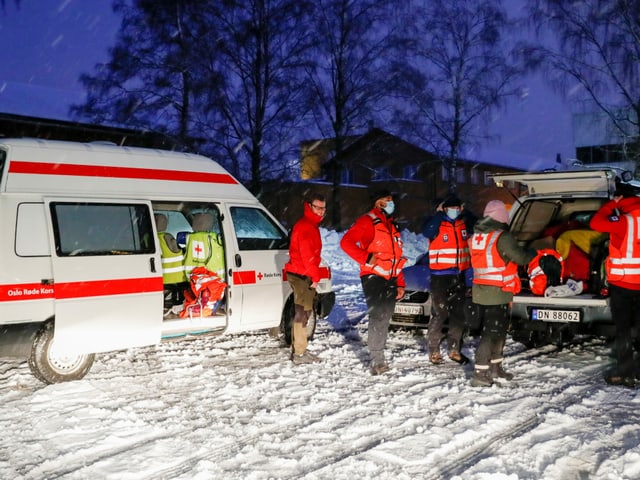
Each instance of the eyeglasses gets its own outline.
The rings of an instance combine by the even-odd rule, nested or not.
[[[315,208],[321,211],[326,211],[326,207],[324,206],[319,206],[312,203],[310,205]]]

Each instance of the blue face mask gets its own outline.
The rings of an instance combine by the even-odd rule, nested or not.
[[[387,215],[392,215],[395,209],[395,205],[393,201],[388,201],[383,209]]]
[[[447,208],[446,210],[446,214],[450,219],[454,220],[459,216],[460,212],[460,210],[455,208]]]

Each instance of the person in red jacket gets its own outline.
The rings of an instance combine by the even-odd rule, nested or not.
[[[610,303],[612,318],[616,328],[615,339],[615,355],[617,365],[605,373],[605,381],[610,384],[634,387],[636,383],[636,377],[640,372],[640,352],[636,351],[640,333],[640,200],[629,187],[621,186],[614,194],[613,199],[603,205],[590,220],[590,227],[594,230],[609,234],[609,256],[605,262],[605,268],[609,285]]]
[[[402,268],[406,261],[403,255],[400,234],[391,217],[395,208],[392,194],[387,189],[373,192],[371,199],[374,203],[373,209],[358,218],[354,224],[344,235],[340,243],[342,249],[360,265],[360,277],[369,315],[368,336],[368,344],[370,360],[370,370],[372,375],[379,375],[390,370],[385,358],[384,350],[388,334],[390,320],[394,310],[396,301],[404,296],[405,286]]]
[[[304,203],[304,212],[302,218],[296,222],[291,232],[289,252],[289,260],[284,268],[289,282],[293,291],[295,312],[291,328],[292,344],[291,360],[295,365],[319,362],[320,358],[307,350],[307,340],[306,327],[313,308],[313,304],[318,283],[321,279],[321,272],[320,267],[322,243],[319,229],[319,225],[326,213],[326,201],[323,195],[316,193],[310,196],[308,201]]]

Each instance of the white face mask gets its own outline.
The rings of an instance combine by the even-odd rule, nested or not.
[[[455,208],[447,208],[446,210],[446,214],[450,219],[454,220],[459,216],[460,212],[460,210]]]
[[[395,205],[393,201],[388,201],[383,209],[387,215],[392,215],[395,209]]]

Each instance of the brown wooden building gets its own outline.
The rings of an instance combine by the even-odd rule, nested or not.
[[[332,204],[332,183],[321,180],[326,177],[326,167],[331,158],[334,143],[330,140],[314,140],[303,142],[301,146],[301,182],[266,184],[260,199],[285,225],[291,226],[301,215],[303,197],[311,191],[319,191],[327,197],[329,208],[341,208],[342,223],[340,229],[347,229],[354,220],[371,206],[369,195],[371,191],[384,188],[393,192],[396,198],[398,223],[404,227],[420,233],[425,218],[433,212],[433,204],[436,199],[444,197],[448,191],[448,171],[439,157],[380,129],[375,128],[362,135],[348,138],[343,158],[343,168],[340,190],[341,206]],[[486,203],[492,199],[499,199],[510,205],[521,192],[520,185],[509,185],[508,189],[496,187],[489,175],[496,173],[518,172],[522,170],[458,159],[456,173],[457,195],[474,214],[480,216]],[[327,219],[332,218],[329,211]],[[324,225],[331,228],[336,226]]]

